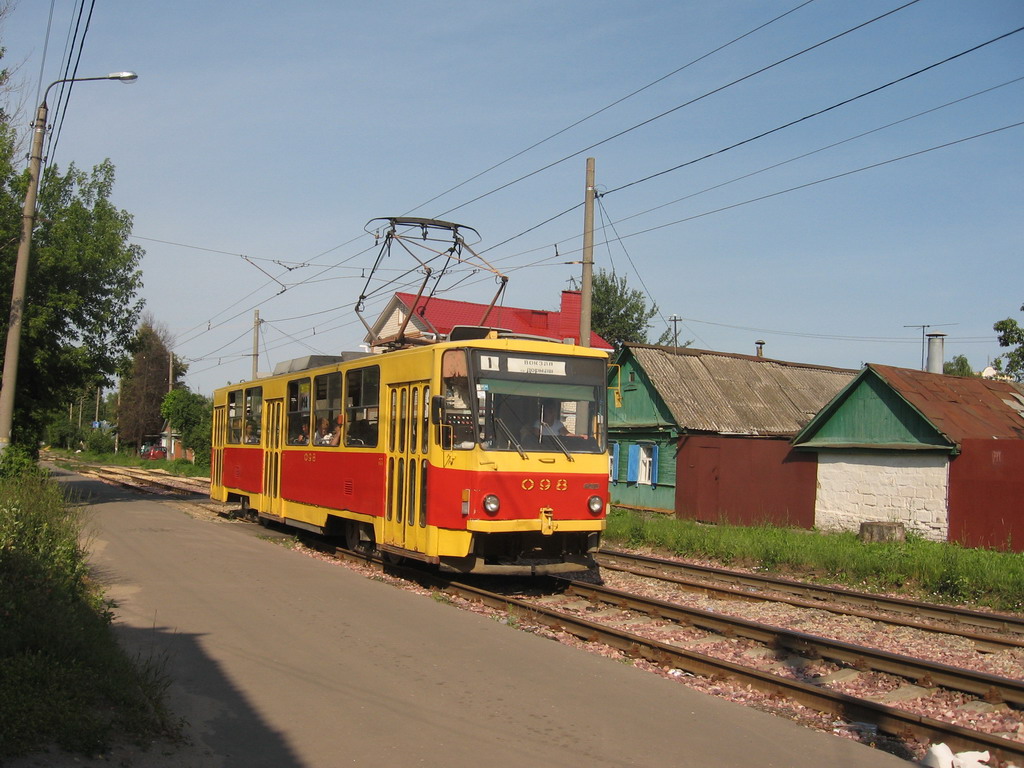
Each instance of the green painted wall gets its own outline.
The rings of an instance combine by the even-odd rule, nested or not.
[[[610,367],[608,410],[610,431],[618,427],[651,426],[675,427],[672,416],[655,391],[648,378],[627,350],[623,353],[618,361],[620,368]],[[617,407],[616,389],[621,393],[620,407]]]
[[[619,443],[618,465],[612,469],[610,489],[612,504],[674,512],[675,496],[677,433],[670,414],[641,369],[626,349],[617,361],[622,368],[610,368],[608,408],[609,442]],[[637,443],[650,443],[658,446],[658,475],[656,486],[627,481],[629,446]]]
[[[875,374],[868,371],[853,388],[847,396],[830,415],[822,413],[815,418],[820,422],[810,437],[800,442],[801,446],[827,447],[833,445],[933,447],[950,448],[949,444],[935,428]]]
[[[629,435],[628,439],[618,439],[619,451],[619,460],[612,472],[610,486],[612,504],[673,512],[675,503],[676,440],[668,435],[644,432],[638,432]],[[658,462],[657,482],[654,486],[627,481],[627,470],[629,445],[640,442],[657,445],[658,449]]]

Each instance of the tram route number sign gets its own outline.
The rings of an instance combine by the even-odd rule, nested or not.
[[[507,372],[559,376],[566,376],[566,362],[562,360],[550,360],[514,357],[507,357]],[[481,359],[481,367],[485,370],[491,370],[496,371],[500,370],[500,357],[483,355]]]

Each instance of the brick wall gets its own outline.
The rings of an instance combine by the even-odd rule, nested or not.
[[[836,453],[821,451],[818,457],[818,482],[814,525],[823,530],[859,530],[860,522],[883,521],[898,521],[904,523],[908,531],[916,531],[926,539],[943,541],[947,539],[949,529],[947,508],[948,475],[948,457],[944,454],[874,451],[870,453]]]

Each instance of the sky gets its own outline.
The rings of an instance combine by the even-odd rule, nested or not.
[[[557,310],[560,292],[580,282],[586,157],[596,165],[595,269],[613,271],[659,309],[646,332],[653,343],[667,329],[698,348],[753,355],[759,338],[768,358],[855,369],[868,362],[920,368],[924,332],[945,332],[945,358],[964,354],[978,371],[1001,352],[991,325],[1008,316],[1023,322],[1024,163],[1024,4],[1016,0],[647,0],[533,1],[411,0],[252,2],[95,0],[76,70],[78,78],[135,70],[137,83],[76,83],[48,163],[89,169],[109,157],[117,169],[112,201],[134,217],[132,242],[142,248],[145,310],[173,339],[175,353],[188,363],[187,385],[201,394],[251,376],[254,311],[260,314],[259,371],[291,358],[359,349],[366,331],[353,310],[362,292],[373,293],[363,312],[371,321],[394,290],[416,291],[419,279],[400,276],[416,264],[394,250],[370,276],[378,251],[369,222],[379,217],[414,216],[455,221],[480,233],[472,249],[509,278],[504,305]],[[47,84],[65,76],[65,50],[79,16],[79,0],[16,0],[0,28],[25,130]],[[497,288],[490,274],[446,274],[437,296],[488,303]]]

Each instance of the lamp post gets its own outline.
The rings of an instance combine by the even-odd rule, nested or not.
[[[101,77],[67,78],[55,81],[47,87],[33,124],[33,134],[29,166],[29,182],[24,201],[21,236],[17,257],[5,351],[0,396],[0,457],[10,444],[12,428],[18,361],[32,236],[42,160],[42,144],[46,129],[48,109],[46,101],[50,89],[57,84],[101,80],[116,80],[128,83],[138,79],[134,72],[116,72]]]

